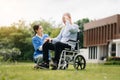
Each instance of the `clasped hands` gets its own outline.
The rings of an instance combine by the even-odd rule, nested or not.
[[[46,38],[44,41],[44,43],[47,42],[51,43],[52,42],[52,38],[48,37],[50,38]]]

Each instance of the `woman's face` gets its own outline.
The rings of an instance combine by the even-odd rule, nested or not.
[[[43,33],[43,29],[42,26],[39,26],[38,30],[37,31],[38,34],[42,34]]]

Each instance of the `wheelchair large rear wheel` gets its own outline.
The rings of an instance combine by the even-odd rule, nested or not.
[[[81,70],[85,69],[86,65],[86,63],[85,58],[81,55],[77,55],[74,59],[73,65],[75,69],[79,70],[80,68]]]

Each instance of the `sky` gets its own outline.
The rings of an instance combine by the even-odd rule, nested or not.
[[[23,20],[28,24],[38,20],[43,19],[47,21],[53,21],[57,24],[62,23],[62,17],[63,13],[68,12],[70,13],[74,22],[80,19],[85,18],[89,18],[91,20],[96,20],[111,16],[116,14],[120,14],[120,0],[0,0],[0,26],[8,26],[15,22],[18,22],[19,20]]]

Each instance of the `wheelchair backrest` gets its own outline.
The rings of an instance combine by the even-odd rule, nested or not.
[[[80,36],[82,35],[82,31],[78,31],[77,34],[77,39],[75,40],[79,43],[76,43],[75,50],[78,50],[78,45],[80,48]]]

